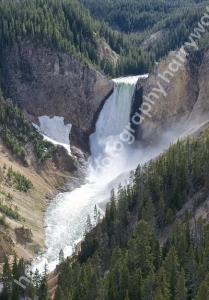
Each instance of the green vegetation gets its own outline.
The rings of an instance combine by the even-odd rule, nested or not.
[[[166,19],[168,27],[175,24],[172,23],[176,16],[185,16],[189,12],[197,10],[208,2],[201,0],[181,0],[177,1],[173,0],[167,1],[160,0],[156,1],[152,0],[148,1],[142,0],[132,0],[128,1],[124,0],[111,1],[107,0],[101,1],[103,0],[79,0],[83,5],[89,9],[93,17],[98,19],[101,21],[105,20],[107,22],[113,27],[117,28],[121,31],[127,33],[140,31],[140,32],[152,30],[154,26],[156,30],[162,29]],[[185,21],[183,18],[181,22]]]
[[[43,138],[33,127],[27,120],[21,111],[18,107],[13,105],[10,99],[8,99],[5,102],[0,94],[0,135],[6,143],[7,147],[11,150],[12,154],[17,156],[19,158],[24,162],[26,162],[27,154],[25,147],[26,143],[32,142],[34,152],[37,157],[42,162],[51,157],[52,153],[56,150],[55,146],[48,142],[43,140]],[[17,186],[20,186],[21,177],[16,176]],[[1,172],[0,174],[0,180],[1,178]]]
[[[179,299],[188,300],[192,299],[199,300],[207,288],[209,273],[208,255],[209,235],[209,226],[202,218],[196,219],[194,210],[208,198],[209,180],[208,172],[209,160],[208,152],[209,146],[209,131],[206,131],[202,136],[195,140],[188,138],[173,145],[163,154],[155,160],[136,169],[135,173],[131,173],[130,184],[123,188],[119,186],[118,192],[111,191],[110,203],[107,207],[104,219],[93,229],[87,233],[79,254],[62,262],[60,266],[59,287],[56,293],[55,300],[65,299],[71,295],[69,299],[108,300],[145,300],[149,299],[160,300],[175,300]],[[176,219],[176,214],[189,199],[192,199],[193,207],[191,211],[185,211],[181,219]],[[164,244],[160,245],[157,234],[162,232],[173,223],[170,233]]]
[[[131,34],[131,39],[133,43],[140,45],[142,41],[149,37],[151,35],[160,31],[162,32],[159,40],[155,40],[147,46],[146,50],[152,53],[157,61],[161,58],[168,54],[169,51],[175,49],[180,46],[186,41],[201,18],[203,14],[207,12],[205,7],[209,4],[204,0],[172,0],[168,1],[162,0],[154,1],[156,0],[132,0],[128,1],[124,0],[111,1],[107,0],[79,0],[82,5],[88,9],[93,17],[101,21],[108,22],[112,28],[115,28],[127,34]],[[208,38],[207,41],[207,46],[208,48]]]
[[[149,72],[153,67],[155,62],[187,41],[190,34],[206,11],[205,7],[208,3],[204,0],[182,0],[176,1],[172,0],[168,1],[162,0],[157,1],[135,0],[128,1],[124,0],[113,1],[105,0],[63,0],[59,1],[55,0],[33,0],[29,1],[23,0],[18,1],[12,0],[0,1],[0,54],[6,47],[10,47],[15,43],[29,39],[37,45],[42,44],[59,51],[72,54],[86,65],[92,65],[99,70],[111,77],[134,74],[141,74]],[[33,80],[33,76],[30,62],[22,58],[19,65],[13,68],[19,68],[22,74],[21,78],[23,82],[29,82]],[[112,50],[118,54],[118,60],[113,61],[100,55],[100,49],[106,42]],[[139,45],[151,35],[161,31],[161,37],[153,42],[150,43],[144,48]],[[208,49],[208,40],[206,37],[204,44]]]
[[[48,300],[47,294],[46,269],[43,275],[36,272],[31,280],[33,282],[29,283],[23,280],[20,282],[28,288],[24,289],[18,285],[15,281],[19,281],[19,278],[22,277],[28,278],[25,272],[25,264],[23,259],[17,260],[17,256],[15,254],[12,264],[10,265],[7,257],[5,257],[5,263],[3,269],[2,277],[4,284],[3,290],[0,294],[0,300],[18,300],[27,296],[31,299],[36,299],[35,296],[38,296],[38,300]]]
[[[130,183],[125,187],[119,186],[117,194],[112,190],[104,218],[101,220],[98,211],[94,209],[94,222],[99,223],[92,229],[92,222],[88,216],[85,240],[81,244],[81,251],[64,260],[62,250],[59,255],[59,272],[58,287],[55,294],[55,300],[69,299],[74,300],[145,300],[149,299],[158,300],[201,300],[208,297],[209,270],[209,225],[206,219],[196,217],[196,209],[208,199],[209,181],[209,154],[209,129],[196,139],[187,138],[172,145],[158,158],[138,168],[130,174]],[[46,269],[42,278],[37,271],[32,275],[33,285],[29,284],[25,293],[30,296],[39,295],[40,300],[47,300]],[[189,199],[191,208],[182,210],[181,217],[176,217],[177,213]],[[7,293],[7,298],[3,298],[5,290],[0,294],[0,299],[11,299],[12,291],[11,285]],[[10,269],[6,260],[4,268]],[[163,242],[159,237],[163,237]]]
[[[209,188],[209,130],[196,139],[186,138],[170,146],[168,150],[156,159],[138,168],[130,174],[130,182],[126,187],[119,186],[117,193],[112,189],[104,218],[102,220],[96,209],[93,223],[88,215],[85,235],[85,239],[81,244],[81,250],[70,258],[64,259],[62,249],[59,255],[59,280],[54,300],[204,300],[209,298],[209,227],[208,220],[196,217],[196,209],[207,200]],[[119,0],[115,1],[105,0],[80,0],[81,5],[74,0],[17,0],[0,1],[0,53],[17,42],[30,39],[37,45],[42,44],[59,51],[72,54],[86,65],[92,65],[109,76],[116,76],[130,74],[141,74],[149,71],[156,61],[185,42],[204,13],[207,2],[203,0],[155,1]],[[27,121],[19,109],[8,100],[4,102],[1,98],[0,107],[0,116],[1,136],[14,155],[26,161],[27,155],[25,148],[26,143],[31,143],[38,159],[43,161],[51,156],[55,148],[41,137]],[[4,288],[0,296],[0,300],[14,300],[24,292],[11,282],[15,279],[25,275],[23,261],[19,261],[19,268],[15,257],[12,269],[6,258],[3,272]],[[47,300],[47,280],[46,268],[42,277],[37,271],[32,275],[33,284],[29,284],[25,292],[31,299],[37,294],[40,300]],[[7,172],[8,184],[14,184],[17,189],[25,192],[32,187],[30,181],[20,174],[9,168]],[[206,49],[208,49],[208,31],[199,41],[200,52],[191,52],[189,60],[195,64],[199,64]],[[100,46],[106,42],[119,56],[118,62],[113,62],[100,58],[98,52]],[[22,74],[21,81],[28,82],[34,79],[29,62],[23,59],[19,67]],[[18,210],[7,205],[0,201],[0,211],[10,217],[19,219]],[[141,42],[149,36],[160,30],[163,36],[153,43],[149,43],[143,51],[140,47]],[[0,181],[4,180],[6,167],[0,170]],[[189,200],[191,209],[179,212]],[[1,225],[6,226],[5,215],[0,220]],[[6,199],[11,202],[12,196],[8,194]]]
[[[6,222],[6,218],[5,215],[1,215],[3,216],[0,216],[0,225],[6,227],[4,228],[9,228],[9,225],[7,221]]]
[[[13,209],[11,205],[10,206],[3,204],[3,203],[0,199],[0,212],[3,213],[9,217],[17,220],[20,220],[20,217],[17,206],[16,205]]]
[[[85,9],[81,7],[77,1],[73,0],[63,0],[59,1],[55,0],[34,0],[28,1],[22,0],[18,1],[12,0],[7,1],[0,1],[0,50],[3,51],[7,46],[11,46],[15,43],[27,38],[38,44],[40,43],[62,52],[71,53],[86,65],[92,65],[110,76],[116,76],[126,74],[142,74],[148,72],[155,62],[149,53],[141,51],[138,46],[131,43],[124,35],[117,31],[113,31],[108,24],[93,20]],[[107,42],[110,46],[120,57],[117,63],[99,57],[99,46],[105,42]],[[23,59],[19,67],[22,72],[22,80],[27,82],[32,80],[33,75],[30,66],[30,62]]]
[[[14,172],[12,169],[12,167],[9,167],[8,170],[7,174],[7,178],[9,182],[13,182],[13,185],[14,183],[16,189],[20,191],[26,192],[30,189],[31,189],[33,185],[32,185],[31,181],[27,179],[24,175],[22,175],[18,172]],[[11,196],[9,193],[7,196],[8,201],[9,200],[11,200]]]
[[[105,0],[63,0],[59,1],[55,0],[33,0],[29,1],[23,0],[18,1],[12,0],[0,1],[0,54],[6,47],[10,47],[15,43],[29,39],[37,45],[42,44],[59,51],[72,54],[86,65],[92,65],[109,76],[116,76],[148,73],[153,67],[155,62],[187,41],[190,34],[206,11],[205,7],[208,3],[204,0],[182,0],[176,1],[172,0],[168,1],[162,0],[157,1],[135,0],[128,1],[124,0],[113,1]],[[29,82],[33,80],[33,76],[30,62],[22,58],[19,66],[13,67],[20,69],[22,75],[21,79],[25,82]],[[119,59],[114,61],[100,56],[100,47],[106,43],[109,45],[111,49],[119,55]],[[139,45],[151,35],[160,31],[162,36],[150,43],[144,48]],[[208,39],[205,39],[205,45],[208,49]]]

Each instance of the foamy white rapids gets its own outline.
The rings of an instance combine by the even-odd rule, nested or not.
[[[44,138],[46,140],[50,142],[55,145],[60,145],[64,147],[68,152],[70,154],[71,154],[70,145],[69,135],[70,135],[72,125],[70,124],[64,124],[64,119],[63,117],[55,116],[51,118],[47,116],[42,116],[38,118],[39,120],[40,126],[37,126],[39,125],[33,123],[33,125],[39,132]]]
[[[46,250],[44,254],[40,255],[33,264],[33,270],[37,269],[42,270],[45,263],[47,263],[49,271],[53,270],[58,262],[58,255],[60,250],[63,249],[65,256],[72,254],[74,244],[83,238],[88,214],[90,215],[93,223],[94,206],[107,199],[110,191],[106,187],[109,182],[125,171],[129,170],[138,164],[141,156],[133,156],[135,165],[131,164],[128,158],[129,152],[127,149],[122,157],[115,159],[112,168],[108,173],[102,174],[97,173],[92,165],[90,165],[88,174],[87,183],[71,192],[65,193],[61,193],[51,201],[47,209],[45,217]],[[139,77],[147,78],[147,74],[143,76],[137,76],[114,79],[114,92],[106,101],[96,124],[96,130],[90,139],[90,143],[93,159],[108,154],[108,148],[111,142],[115,140],[125,127],[129,121],[133,101],[133,97],[137,81]],[[40,129],[51,138],[52,134],[51,130],[47,130],[49,123],[45,122],[46,118],[40,118]],[[52,138],[57,137],[57,134]]]
[[[51,202],[46,212],[45,219],[46,251],[44,254],[37,257],[36,261],[33,267],[33,270],[37,269],[43,270],[45,264],[48,264],[49,271],[53,270],[58,263],[59,251],[63,249],[65,257],[71,255],[75,244],[81,240],[84,234],[88,214],[90,215],[93,223],[94,206],[98,203],[99,199],[98,197],[100,190],[99,186],[93,183],[88,183],[70,193],[60,193]]]

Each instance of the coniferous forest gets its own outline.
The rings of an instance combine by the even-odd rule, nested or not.
[[[130,183],[124,187],[119,186],[118,191],[112,190],[104,218],[100,220],[99,213],[95,208],[96,227],[92,229],[91,220],[87,221],[85,240],[81,244],[81,250],[73,256],[65,260],[60,252],[60,258],[58,286],[54,300],[62,300],[66,299],[75,300],[145,300],[149,299],[160,300],[170,299],[175,300],[200,300],[209,298],[209,226],[207,220],[197,216],[197,210],[204,204],[205,212],[209,209],[207,201],[209,184],[209,130],[196,139],[188,138],[178,141],[156,159],[142,166],[138,166],[136,170],[130,174]],[[40,276],[37,272],[30,277],[33,284],[28,285],[27,290],[19,289],[19,293],[25,293],[31,296],[38,295],[40,300],[47,300],[46,273]],[[6,260],[3,275],[5,282],[9,282],[18,275],[24,275],[24,268],[17,269],[16,273],[10,269]],[[0,299],[19,299],[12,296],[16,287],[8,283],[4,287]],[[189,201],[191,207],[184,206]]]
[[[205,11],[207,1],[144,1],[109,1],[81,0],[81,3],[75,0],[29,0],[31,1],[21,0],[20,1],[10,0],[6,1],[0,0],[0,51],[22,40],[29,39],[38,44],[42,44],[50,47],[56,50],[69,53],[75,56],[86,65],[92,65],[99,70],[108,76],[113,77],[117,77],[122,75],[139,74],[143,74],[149,72],[153,67],[155,62],[184,43]],[[106,44],[118,55],[118,59],[112,60],[99,57],[99,47]],[[146,47],[140,47],[141,43],[152,34],[161,31],[163,36],[153,43],[149,43]],[[208,46],[208,35],[203,45],[204,49]]]
[[[68,259],[60,264],[59,286],[56,292],[55,300],[68,299],[74,299],[143,300],[151,299],[158,300],[170,300],[209,299],[209,226],[202,217],[197,218],[196,211],[207,198],[209,181],[208,170],[209,133],[208,131],[196,140],[188,138],[170,146],[168,150],[158,158],[143,166],[139,166],[134,173],[130,174],[130,183],[125,188],[119,187],[117,192],[111,191],[110,203],[107,207],[104,219],[98,221],[97,226],[87,234],[78,255]],[[187,201],[191,201],[191,209],[187,209],[183,206]],[[181,209],[181,215],[176,213]],[[162,241],[163,232],[165,237]]]
[[[198,216],[198,209],[209,212],[208,192],[209,188],[209,129],[196,138],[186,138],[173,144],[157,158],[144,165],[140,165],[130,175],[130,183],[110,192],[110,201],[106,208],[105,216],[101,219],[100,212],[95,208],[94,220],[87,219],[85,238],[82,242],[79,250],[64,261],[62,250],[60,254],[60,262],[57,268],[58,278],[58,286],[53,300],[209,300],[209,228],[208,217]],[[109,77],[147,73],[152,69],[155,63],[167,55],[170,50],[176,49],[184,43],[205,12],[207,1],[201,0],[161,0],[157,1],[151,0],[119,0],[115,1],[105,0],[0,0],[0,55],[9,47],[24,40],[30,40],[37,45],[41,44],[58,51],[67,53],[74,56],[85,66],[92,66]],[[0,125],[1,137],[14,156],[26,163],[25,143],[29,140],[33,145],[36,156],[42,162],[49,158],[55,149],[51,144],[44,141],[32,127],[18,107],[13,105],[10,99],[4,101],[0,96]],[[15,257],[11,266],[6,256],[2,273],[3,289],[0,295],[0,300],[17,300],[26,295],[32,299],[37,296],[39,300],[47,300],[49,296],[47,290],[47,267],[41,276],[37,271],[29,277],[31,281],[24,290],[13,282],[22,276],[27,276],[24,261]],[[209,35],[207,31],[199,41],[200,51],[189,56],[197,65],[203,54],[208,48]],[[11,180],[21,192],[31,188],[31,183],[10,169]],[[111,60],[99,57],[99,47],[108,46],[116,55],[117,59]],[[144,43],[149,36],[158,32],[162,34],[154,43]],[[0,84],[3,90],[2,64],[0,60]],[[6,211],[14,218],[19,218],[17,211]],[[5,219],[1,217],[0,223],[7,227]],[[1,203],[1,211],[7,210]],[[21,69],[27,68],[23,61]],[[91,223],[97,224],[93,229]]]
[[[28,1],[22,0],[20,1],[10,0],[8,1],[0,1],[0,51],[16,42],[25,39],[30,39],[36,43],[40,43],[48,46],[56,50],[72,54],[82,61],[86,65],[92,65],[106,74],[110,76],[116,76],[124,74],[142,74],[148,72],[154,64],[154,59],[148,52],[144,52],[119,31],[112,30],[108,25],[92,19],[88,12],[80,7],[79,3],[75,0],[63,0],[59,1],[55,0],[34,0]],[[117,63],[108,60],[100,59],[97,51],[99,44],[108,43],[112,50],[116,52],[120,57]]]
[[[181,46],[188,38],[188,37],[201,18],[201,17],[206,11],[207,1],[201,0],[172,0],[166,1],[162,0],[158,1],[152,0],[132,0],[128,1],[124,0],[111,1],[107,0],[79,0],[82,5],[88,9],[93,17],[103,22],[107,22],[112,28],[127,34],[132,42],[140,47],[143,45],[143,41],[152,34],[160,33],[161,39],[153,39],[153,43],[148,43],[145,48],[147,52],[152,54],[157,61],[161,58],[168,54],[169,51]],[[208,38],[204,37],[208,46]]]

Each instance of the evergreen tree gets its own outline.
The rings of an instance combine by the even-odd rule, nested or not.
[[[147,277],[148,278],[144,279],[142,284],[141,291],[141,299],[144,300],[153,300],[153,296],[155,284],[155,275],[153,271],[151,271]]]
[[[187,300],[187,290],[185,284],[186,284],[185,279],[185,274],[184,269],[182,269],[179,275],[176,288],[176,300]]]
[[[19,294],[20,290],[19,292],[19,287],[14,281],[14,279],[18,281],[19,280],[18,276],[19,278],[18,270],[17,257],[15,252],[13,263],[12,266],[12,285],[11,300],[19,300],[20,298]]]
[[[130,300],[128,295],[128,291],[126,291],[126,295],[124,299],[125,300]],[[139,299],[139,298],[138,297],[138,299]]]
[[[38,292],[39,300],[47,300],[48,296],[47,278],[47,266],[45,265],[44,271],[41,282]]]
[[[165,215],[165,203],[162,197],[161,197],[159,201],[158,212],[158,214],[159,224],[162,229],[164,225]]]
[[[54,300],[64,300],[67,298],[64,296],[64,292],[63,292],[61,287],[59,286],[58,286],[55,293]]]
[[[170,289],[171,299],[175,300],[176,296],[175,294],[178,277],[178,273],[179,265],[177,256],[176,251],[174,245],[168,253],[163,264],[164,269],[166,274],[166,281],[168,282]]]
[[[166,275],[165,271],[163,267],[161,267],[157,275],[156,280],[156,289],[154,293],[154,300],[170,300],[170,287],[166,280]]]
[[[1,300],[6,300],[10,299],[11,292],[11,288],[12,284],[11,283],[12,279],[12,275],[8,259],[9,258],[5,257],[5,262],[4,262],[2,278],[4,284],[3,285],[3,289],[1,295]]]
[[[63,262],[64,260],[64,253],[62,249],[61,249],[59,253],[59,264]]]

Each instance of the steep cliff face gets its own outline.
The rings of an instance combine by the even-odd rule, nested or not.
[[[202,63],[198,70],[198,80],[197,85],[198,93],[197,100],[190,115],[189,120],[198,120],[196,121],[208,119],[209,111],[209,60],[209,52],[206,52],[204,56]]]
[[[99,110],[103,100],[113,91],[113,83],[97,71],[91,67],[86,67],[71,56],[63,53],[59,53],[42,46],[36,46],[27,40],[14,45],[3,52],[3,77],[6,88],[5,92],[6,96],[11,98],[21,106],[27,112],[27,116],[34,121],[40,116],[47,115],[51,117],[56,115],[64,117],[66,123],[70,123],[77,128],[87,134],[91,133],[92,123],[95,113]]]
[[[173,50],[169,55],[166,60],[161,61],[155,68],[146,80],[143,81],[139,80],[137,87],[137,92],[142,91],[140,98],[141,97],[142,108],[149,113],[141,113],[144,119],[141,125],[138,129],[138,139],[142,140],[146,143],[151,143],[156,141],[162,133],[173,128],[181,130],[181,126],[186,126],[192,123],[204,121],[209,116],[209,89],[208,85],[209,75],[209,53],[206,53],[204,58],[199,68],[190,63],[188,57],[183,63],[180,59],[176,59],[179,52]],[[179,62],[178,68],[174,63],[174,60]],[[154,103],[147,101],[146,97],[149,97]],[[157,96],[148,95],[153,92]],[[163,72],[170,71],[173,75]],[[164,73],[166,80],[162,77]],[[174,70],[179,70],[175,72]]]

